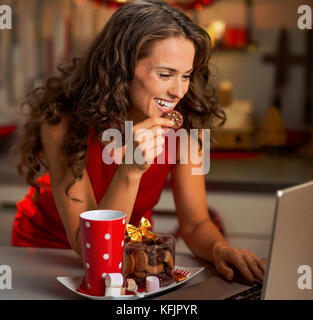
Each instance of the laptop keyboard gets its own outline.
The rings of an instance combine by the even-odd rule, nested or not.
[[[236,294],[225,299],[226,300],[259,300],[261,299],[262,289],[262,283],[258,283],[253,287],[240,292]]]

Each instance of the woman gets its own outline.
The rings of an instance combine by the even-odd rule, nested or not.
[[[265,267],[263,261],[246,249],[237,250],[231,247],[210,219],[207,210],[204,175],[193,175],[191,169],[195,167],[190,161],[186,164],[179,163],[180,144],[177,148],[178,160],[176,164],[158,164],[152,161],[164,151],[168,157],[162,134],[174,125],[171,120],[161,117],[168,110],[177,109],[184,117],[184,129],[201,128],[210,128],[217,117],[223,121],[223,113],[218,109],[213,90],[209,83],[210,74],[208,64],[212,49],[208,34],[182,13],[162,1],[150,1],[141,0],[125,5],[114,13],[104,28],[91,44],[82,59],[74,59],[72,66],[59,68],[60,76],[49,79],[45,87],[34,90],[26,101],[30,108],[29,118],[25,126],[24,138],[21,142],[22,160],[18,169],[31,186],[29,193],[18,204],[18,212],[13,226],[12,245],[71,248],[81,257],[82,252],[79,226],[79,213],[94,209],[113,209],[126,212],[128,222],[137,225],[143,215],[150,219],[153,206],[157,203],[166,177],[171,170],[173,190],[181,236],[194,254],[215,264],[217,270],[230,280],[234,277],[234,266],[251,282],[256,278],[262,281]],[[111,128],[119,129],[125,139],[125,121],[133,121],[133,136],[134,150],[140,148],[145,161],[140,163],[104,164],[101,156],[103,148],[101,137],[104,130]],[[144,140],[140,136],[141,129],[149,129],[152,135]],[[125,147],[121,150],[125,155]]]

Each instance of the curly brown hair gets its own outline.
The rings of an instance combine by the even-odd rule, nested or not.
[[[42,174],[42,169],[48,170],[41,158],[43,150],[40,133],[42,124],[46,122],[52,125],[60,124],[62,117],[67,119],[68,131],[62,143],[61,151],[66,160],[66,166],[72,170],[74,179],[66,190],[67,197],[69,188],[81,177],[87,160],[87,140],[90,127],[94,129],[99,142],[103,132],[106,128],[117,128],[124,135],[124,126],[130,106],[130,98],[129,85],[133,77],[136,63],[140,59],[148,56],[154,41],[181,36],[192,41],[195,47],[194,69],[191,78],[188,91],[175,108],[183,114],[184,120],[184,126],[187,130],[193,128],[211,128],[213,119],[219,118],[224,123],[224,113],[218,106],[215,91],[209,80],[211,75],[208,65],[213,50],[209,35],[200,27],[179,10],[160,0],[136,0],[123,6],[114,13],[103,29],[92,42],[82,58],[73,58],[72,63],[68,65],[61,64],[58,68],[59,74],[46,80],[45,86],[39,87],[28,94],[22,105],[26,104],[30,107],[22,138],[19,145],[22,157],[17,170],[26,180],[28,184],[36,188],[38,194],[39,188],[36,182],[36,176]]]

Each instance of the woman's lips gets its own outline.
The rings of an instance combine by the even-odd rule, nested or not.
[[[155,99],[154,100],[154,101],[156,105],[162,112],[163,113],[167,113],[165,112],[171,111],[175,108],[176,104],[174,102],[173,106],[169,108],[161,105],[157,103]]]

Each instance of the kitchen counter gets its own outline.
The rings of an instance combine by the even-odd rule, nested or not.
[[[83,266],[82,266],[73,250],[62,249],[29,248],[23,247],[0,246],[0,265],[8,265],[12,271],[12,289],[0,289],[0,300],[49,300],[86,299],[72,292],[57,281],[56,276],[73,276],[71,277],[83,276]],[[191,255],[176,254],[176,265],[192,267],[204,267],[205,270],[181,286],[185,287],[207,279],[217,274],[213,266]]]

